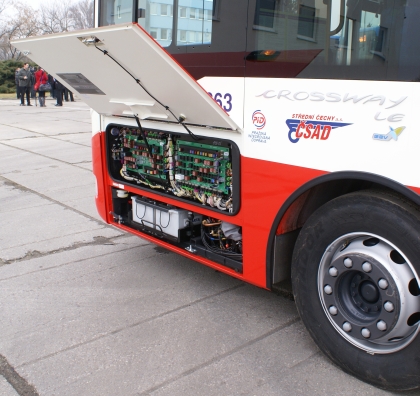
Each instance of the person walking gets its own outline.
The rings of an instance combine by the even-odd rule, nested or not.
[[[38,90],[38,98],[40,106],[41,107],[46,107],[45,100],[45,93],[47,92],[39,90],[40,85],[42,85],[48,83],[49,79],[47,74],[41,67],[35,74],[36,83],[35,84],[35,88],[37,92]]]
[[[32,106],[30,102],[30,98],[31,78],[31,73],[29,69],[29,64],[25,63],[23,68],[20,70],[18,74],[19,84],[21,104],[19,105],[24,106],[24,99],[26,93],[27,106]]]
[[[15,76],[15,81],[16,89],[17,99],[20,99],[20,95],[19,82],[18,74],[20,70],[19,66],[17,69],[16,67]]]
[[[70,89],[64,88],[64,99],[67,103],[69,101],[69,97],[70,97],[70,101],[73,102],[74,102],[74,99],[72,91],[68,90]]]
[[[58,102],[54,105],[57,106],[62,106],[64,87],[59,80],[58,80],[54,78],[54,88],[57,101]]]

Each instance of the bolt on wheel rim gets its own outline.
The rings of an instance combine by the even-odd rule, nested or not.
[[[318,275],[318,292],[325,313],[335,330],[350,343],[370,353],[383,354],[395,352],[404,348],[415,338],[420,329],[420,299],[419,278],[412,265],[402,253],[388,241],[376,235],[364,233],[351,233],[336,239],[326,250],[321,260]]]

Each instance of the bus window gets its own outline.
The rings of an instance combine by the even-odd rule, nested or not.
[[[213,1],[214,0],[179,0],[178,3],[177,39],[177,46],[188,45],[192,45],[211,44],[212,38]]]
[[[101,0],[100,5],[99,25],[102,26],[111,25],[129,22],[132,22],[133,20],[134,5],[132,0]]]
[[[157,1],[143,0],[138,0],[138,6],[137,21],[162,47],[166,47],[170,46],[172,42],[173,20],[173,12],[174,4],[173,0],[161,0]]]
[[[220,76],[245,77],[246,29],[248,9],[242,0],[232,0],[226,1],[214,0],[99,0],[99,26],[130,22],[136,22],[141,26],[195,78],[200,79],[207,76]],[[125,20],[116,18],[116,15],[124,15]],[[259,23],[268,23],[262,19]]]
[[[281,0],[277,1],[265,0],[250,0],[250,14],[248,23],[246,75],[252,77],[279,77],[389,80],[396,79],[414,79],[418,76],[400,72],[410,60],[403,57],[401,49],[404,41],[409,40],[409,35],[404,33],[409,27],[409,21],[404,13],[405,2],[390,0],[377,1],[371,0]]]
[[[213,76],[244,77],[245,72],[246,29],[248,9],[242,0],[230,0],[226,1],[216,0],[178,0],[176,23],[177,23],[177,35],[176,46],[169,47],[168,50],[183,67],[196,79]]]
[[[100,0],[99,5],[99,26],[104,26],[130,22],[136,22],[141,26],[163,47],[169,47],[172,43],[173,21],[173,16],[174,0]]]

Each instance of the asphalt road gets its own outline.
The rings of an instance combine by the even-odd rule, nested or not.
[[[363,383],[337,369],[317,348],[302,325],[293,302],[287,299],[246,284],[104,224],[98,217],[94,203],[95,184],[91,169],[91,129],[89,108],[81,102],[65,103],[62,108],[54,107],[52,100],[47,100],[47,107],[20,107],[17,100],[0,100],[0,395],[186,395],[378,395],[387,393]]]

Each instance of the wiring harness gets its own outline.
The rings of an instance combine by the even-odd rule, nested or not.
[[[223,222],[213,218],[208,218],[202,221],[201,234],[201,238],[204,245],[207,249],[216,254],[219,254],[232,259],[242,260],[242,238],[237,234],[240,234],[240,228],[236,227],[239,232],[236,233],[235,240],[226,236],[222,229],[223,227]]]

